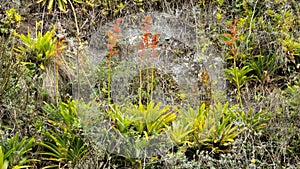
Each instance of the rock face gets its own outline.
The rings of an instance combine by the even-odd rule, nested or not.
[[[113,61],[111,88],[112,92],[111,97],[114,102],[122,102],[133,95],[132,88],[139,88],[138,78],[140,74],[140,70],[144,71],[150,68],[155,68],[150,70],[156,70],[155,79],[160,81],[155,88],[153,96],[153,100],[161,102],[164,104],[185,104],[198,105],[203,100],[210,100],[211,89],[219,89],[223,90],[225,86],[222,76],[223,63],[217,52],[213,48],[209,40],[205,38],[205,35],[193,25],[181,19],[168,14],[155,12],[156,13],[141,13],[123,18],[120,27],[122,37],[118,42],[116,47],[120,52],[114,56]],[[115,21],[101,27],[92,37],[89,43],[89,53],[91,65],[97,66],[101,62],[105,62],[105,56],[108,50],[106,44],[107,37],[105,32],[113,28]],[[159,33],[159,42],[157,46],[153,51],[151,48],[140,50],[136,47],[141,45],[144,32],[141,28],[145,17],[150,15],[152,23],[148,26],[152,36]],[[207,46],[206,50],[204,50],[196,46]],[[144,76],[150,76],[151,74],[144,73]],[[152,79],[144,77],[142,79]],[[105,78],[103,74],[102,80]]]

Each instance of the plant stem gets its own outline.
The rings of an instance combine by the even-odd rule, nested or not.
[[[140,78],[139,76],[140,80],[139,78],[140,84],[140,88],[138,89],[139,97],[139,104],[142,103],[142,54],[141,52],[140,59],[140,67],[139,74]]]
[[[145,79],[146,77],[146,82],[147,86],[146,84],[147,96],[146,94],[147,99],[145,100],[147,100],[147,104],[148,104],[150,100],[149,97],[148,97],[151,91],[150,90],[149,76],[148,78],[149,74],[149,70],[148,61],[149,55],[148,54],[148,50],[146,47],[146,74]]]
[[[111,56],[109,56],[108,63],[108,104],[112,103],[111,102]]]
[[[56,102],[58,108],[59,105],[59,90],[58,83],[59,79],[58,76],[59,78],[58,74],[59,76],[58,67],[58,63],[55,64],[56,75],[56,79],[55,77],[56,81],[56,86],[55,84],[56,92]]]

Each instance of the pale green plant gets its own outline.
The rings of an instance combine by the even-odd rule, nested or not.
[[[192,124],[187,124],[180,121],[174,121],[172,124],[171,129],[167,131],[171,138],[175,143],[179,145],[184,144],[191,144],[189,140],[191,134],[194,130],[193,126],[190,125]]]
[[[175,112],[172,112],[170,106],[163,106],[159,103],[150,102],[146,105],[141,103],[138,105],[131,104],[130,106],[119,107],[118,105],[111,105],[108,109],[108,118],[111,120],[112,126],[115,132],[111,133],[107,133],[111,141],[121,142],[123,146],[118,146],[114,147],[114,152],[119,152],[120,154],[115,155],[115,158],[120,158],[125,159],[125,163],[130,162],[131,165],[138,166],[142,166],[142,157],[148,160],[147,158],[153,159],[153,161],[157,161],[155,155],[153,155],[153,150],[160,147],[162,143],[159,141],[157,145],[152,143],[153,141],[162,140],[165,147],[166,142],[169,143],[167,139],[166,133],[172,123],[176,118]],[[146,155],[145,152],[150,153]]]
[[[124,108],[122,109],[118,108],[120,107],[116,105],[110,105],[110,110],[109,108],[108,114],[111,118],[112,122],[114,125],[114,129],[119,131],[124,134],[125,134],[130,131],[130,126],[132,125],[134,121],[133,120],[133,116],[126,114]]]
[[[137,131],[139,135],[143,135],[147,138],[148,136],[155,135],[159,134],[166,130],[169,125],[176,119],[176,115],[170,110],[170,106],[166,106],[162,107],[160,103],[155,104],[153,101],[148,104],[144,106],[141,102],[139,105],[132,105],[129,107],[125,107],[121,109],[117,106],[111,106],[108,113],[111,118],[114,125],[115,129],[117,129],[122,133],[126,135],[130,132]]]
[[[172,125],[168,131],[168,133],[173,141],[178,144],[183,144],[188,143],[186,144],[191,144],[190,139],[191,133],[194,132],[194,131],[198,116],[198,111],[189,106],[188,107],[187,109],[181,108],[183,109],[177,109],[176,112],[177,112],[179,117],[174,121],[173,120]],[[203,109],[204,111],[204,107],[202,107]]]

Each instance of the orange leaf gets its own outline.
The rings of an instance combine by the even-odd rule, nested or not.
[[[227,37],[232,38],[234,36],[232,34],[228,34],[228,33],[224,35]]]

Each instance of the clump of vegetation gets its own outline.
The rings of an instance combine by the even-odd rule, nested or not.
[[[295,1],[257,1],[245,0],[241,1],[205,0],[186,2],[158,0],[154,2],[137,0],[132,2],[105,0],[106,1],[38,0],[28,5],[26,1],[17,1],[22,5],[37,13],[30,13],[30,19],[17,3],[2,2],[8,6],[1,6],[0,21],[0,168],[96,168],[118,168],[122,167],[145,168],[195,168],[200,166],[204,168],[296,168],[300,165],[300,144],[299,140],[300,100],[300,54],[299,23],[300,5]],[[130,89],[136,96],[123,102],[113,103],[111,84],[116,61],[115,55],[119,55],[118,42],[121,38],[121,20],[117,18],[133,13],[149,11],[163,11],[168,13],[175,12],[178,17],[184,18],[204,30],[204,35],[210,39],[206,44],[214,46],[223,57],[225,78],[228,82],[225,102],[218,102],[218,98],[214,98],[214,89],[208,71],[198,75],[202,83],[208,86],[206,90],[211,100],[199,101],[199,105],[194,107],[187,105],[183,106],[178,85],[174,79],[156,69],[153,61],[160,47],[160,36],[151,31],[152,20],[148,15],[142,23],[141,43],[137,48],[141,53],[138,73],[131,82]],[[79,47],[84,47],[84,32],[89,32],[103,17],[106,21],[117,19],[112,31],[107,31],[107,44],[108,52],[102,64],[98,65],[98,73],[103,73],[106,79],[98,79],[101,83],[99,92],[90,96],[98,102],[94,108],[92,102],[64,96],[63,87],[66,83],[72,83],[72,70],[80,69],[87,57],[83,55],[83,48],[73,48],[77,42]],[[177,100],[171,104],[156,103],[155,92],[160,85],[170,86],[162,92]],[[37,27],[26,30],[19,30],[25,22],[37,23]],[[72,40],[73,33],[57,37],[65,29],[71,32],[76,29],[76,41]],[[62,26],[54,29],[50,25],[60,21]],[[95,138],[93,134],[99,132],[107,137]],[[192,12],[180,11],[186,9],[196,9]],[[98,142],[104,143],[109,146],[100,147]],[[87,129],[89,123],[95,126],[91,129]],[[67,13],[70,6],[73,14]],[[44,13],[45,6],[50,13]],[[86,77],[97,77],[92,74]],[[26,36],[20,32],[28,32]],[[58,8],[60,12],[52,11]]]
[[[10,9],[5,11],[5,17],[1,18],[0,25],[0,33],[1,37],[5,37],[5,35],[7,35],[13,32],[14,28],[18,27],[22,18],[16,11],[14,8],[10,8]],[[1,6],[0,9],[2,8]]]

